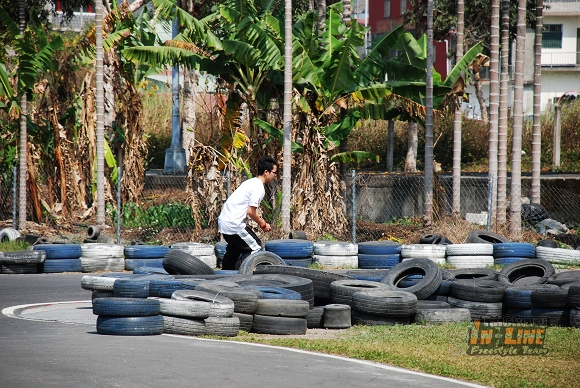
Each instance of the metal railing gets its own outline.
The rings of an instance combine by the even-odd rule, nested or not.
[[[576,66],[579,64],[578,60],[580,56],[580,52],[543,52],[541,61],[542,67],[561,67]]]

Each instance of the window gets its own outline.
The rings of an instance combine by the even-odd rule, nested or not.
[[[390,0],[385,0],[384,3],[384,12],[383,17],[385,18],[389,18],[390,16],[390,12],[391,4]]]
[[[400,16],[403,16],[403,13],[406,11],[407,7],[407,0],[400,0]]]
[[[543,26],[542,39],[542,48],[562,48],[562,25],[555,25],[547,24]]]

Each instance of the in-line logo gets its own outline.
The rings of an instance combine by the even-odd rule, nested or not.
[[[517,323],[501,322],[483,322],[477,319],[469,329],[468,334],[468,342],[466,354],[471,355],[499,355],[503,356],[516,355],[544,355],[548,353],[548,349],[545,347],[546,327],[542,326]]]

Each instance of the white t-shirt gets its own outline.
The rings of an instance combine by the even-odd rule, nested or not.
[[[259,178],[255,177],[243,182],[232,194],[227,200],[219,216],[218,221],[219,231],[224,234],[236,234],[245,229],[246,225],[245,221],[249,206],[253,206],[257,208],[260,204],[265,194],[264,184]]]

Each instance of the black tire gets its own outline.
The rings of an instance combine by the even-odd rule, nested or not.
[[[531,313],[534,319],[538,321],[540,325],[555,326],[560,326],[565,327],[570,326],[570,315],[571,309],[567,308],[561,309],[533,308],[532,308]]]
[[[453,275],[454,279],[462,280],[463,279],[467,280],[471,279],[484,280],[498,280],[499,272],[495,270],[486,268],[481,268],[471,269],[462,269],[450,270],[449,272]]]
[[[537,246],[553,248],[558,248],[558,244],[556,241],[549,239],[545,239],[538,241]]]
[[[97,333],[107,335],[139,336],[152,335],[159,335],[163,333],[164,327],[163,315],[153,315],[155,316],[133,317],[124,317],[98,316],[96,325]]]
[[[312,263],[312,258],[310,257],[308,258],[297,259],[293,259],[287,258],[288,259],[283,259],[286,265],[291,266],[306,268],[308,268]]]
[[[309,302],[302,300],[274,299],[259,299],[257,302],[257,307],[254,313],[259,315],[276,316],[293,317],[304,318],[308,315],[309,309]]]
[[[205,323],[203,319],[191,319],[180,317],[167,316],[163,316],[164,328],[164,333],[171,334],[185,335],[192,336],[200,336],[205,334]]]
[[[240,326],[240,322],[238,317],[209,317],[204,320],[205,322],[205,335],[211,335],[225,337],[233,337],[238,335],[239,330]]]
[[[254,315],[252,314],[246,314],[233,312],[233,316],[238,318],[239,320],[239,330],[242,330],[249,333],[251,331],[253,323]]]
[[[548,280],[547,284],[554,284],[560,286],[569,283],[580,282],[580,270],[571,270],[569,271],[565,271],[554,274],[551,279]]]
[[[258,296],[257,292],[245,288],[235,283],[224,281],[217,281],[205,282],[200,283],[196,288],[197,291],[202,291],[226,297],[230,299],[234,302],[234,312],[252,314],[256,311]]]
[[[265,334],[286,335],[301,335],[306,334],[307,328],[307,320],[304,318],[282,317],[278,317],[258,315],[254,315],[254,319],[252,327],[252,332]]]
[[[115,297],[134,298],[147,298],[149,295],[149,284],[151,279],[131,278],[119,278],[114,281],[113,289]]]
[[[0,259],[1,264],[36,264],[43,263],[46,259],[46,252],[38,250],[40,251],[29,251],[9,252],[5,252]]]
[[[99,237],[101,230],[100,232],[100,227],[95,225],[92,225],[87,228],[87,234],[86,238],[88,239],[95,240]]]
[[[309,310],[309,312],[307,316],[306,315],[307,323],[307,328],[311,329],[316,328],[321,328],[323,327],[323,323],[324,307],[320,306],[321,307],[315,307]]]
[[[0,266],[0,273],[7,274],[34,274],[39,273],[38,268],[40,264],[36,264],[32,263],[22,264],[6,263],[1,265]]]
[[[351,270],[344,272],[349,276],[355,279],[359,280],[374,281],[379,282],[382,278],[388,271],[388,269],[360,269],[358,270]]]
[[[449,292],[449,296],[454,298],[468,301],[488,303],[495,303],[503,301],[504,292],[507,287],[506,285],[497,281],[487,280],[482,280],[475,282],[468,280],[459,280],[451,283]]]
[[[567,301],[568,303],[568,307],[573,308],[580,308],[580,283],[572,283],[568,289],[568,297]]]
[[[514,286],[509,286],[504,292],[504,302],[505,306],[512,309],[527,310],[531,310],[532,308],[531,295],[533,290],[541,288],[554,288],[558,289],[559,287],[555,285],[541,284],[535,284],[537,285]]]
[[[171,250],[163,257],[163,267],[169,274],[188,275],[195,275],[214,274],[213,269],[199,259],[185,252],[178,250]]]
[[[472,230],[468,235],[465,242],[468,243],[492,243],[490,244],[510,242],[509,240],[502,236],[492,232],[488,232],[483,230]]]
[[[452,308],[465,308],[469,310],[471,315],[472,320],[480,319],[492,321],[497,321],[501,320],[502,316],[503,305],[501,302],[495,303],[488,303],[469,301],[458,299],[452,297],[448,297],[448,302]]]
[[[389,317],[377,316],[363,313],[352,310],[351,315],[351,321],[352,325],[367,325],[371,326],[384,325],[393,326],[399,324],[407,324],[411,323],[414,317],[413,316],[403,317]]]
[[[377,289],[369,290],[355,292],[352,296],[352,306],[354,310],[367,314],[390,317],[404,317],[414,315],[417,310],[417,297],[413,294],[408,292]]]
[[[386,240],[384,241],[370,241],[362,242],[358,243],[358,254],[377,255],[400,255],[401,248],[401,244],[393,241]]]
[[[303,268],[275,265],[271,266],[260,266],[255,269],[254,274],[283,274],[301,277],[312,280],[314,297],[323,300],[328,300],[330,297],[330,285],[333,281],[351,279],[353,278],[344,274],[334,273],[307,268]]]
[[[344,304],[352,307],[352,296],[355,292],[381,288],[384,289],[388,289],[387,286],[379,282],[366,281],[362,280],[351,279],[347,280],[340,280],[330,283],[330,301],[334,304]]]
[[[289,233],[289,239],[298,239],[307,240],[307,237],[305,232],[300,230],[294,230]]]
[[[400,263],[394,267],[382,278],[380,282],[386,285],[389,289],[396,290],[401,290],[398,285],[402,280],[411,275],[422,275],[423,277],[418,283],[410,287],[405,288],[404,291],[410,292],[416,295],[418,299],[426,299],[431,295],[439,288],[442,281],[442,274],[438,267],[433,261],[426,259],[410,259]]]
[[[442,236],[438,236],[432,243],[432,244],[445,245],[451,245],[454,243],[445,236],[441,235]]]
[[[417,303],[417,311],[421,310],[434,309],[448,309],[451,307],[450,306],[447,302],[434,300],[418,300]]]
[[[325,306],[324,305],[323,326],[324,328],[333,329],[345,329],[351,327],[352,324],[351,319],[351,306],[342,304],[330,304]]]
[[[419,244],[433,244],[433,242],[440,236],[436,234],[425,234],[421,236],[419,240]]]
[[[521,260],[504,267],[500,272],[498,279],[501,282],[509,284],[523,284],[522,282],[526,282],[525,284],[542,284],[547,282],[549,277],[555,273],[555,269],[552,264],[544,260],[536,259],[527,259],[525,260]]]
[[[569,291],[561,288],[544,287],[532,289],[531,296],[531,300],[532,308],[551,309],[562,309],[567,307],[568,292]]]
[[[256,253],[252,254],[245,259],[240,266],[239,271],[240,274],[245,274],[249,275],[253,274],[258,267],[275,265],[278,266],[284,266],[286,265],[283,259],[279,256],[271,252],[260,251]]]
[[[549,215],[546,209],[542,205],[535,203],[531,203],[527,204],[521,204],[521,213],[522,221],[530,225],[535,225],[545,219],[549,218]]]
[[[569,324],[571,327],[580,328],[580,309],[576,308],[572,308],[571,310],[570,308]]]
[[[124,317],[148,316],[157,315],[161,314],[159,301],[154,299],[128,298],[97,298],[92,301],[94,315],[102,315]]]
[[[471,322],[471,314],[469,309],[463,308],[448,308],[446,309],[424,309],[418,310],[414,317],[414,322],[417,323],[442,324],[446,323]]]

